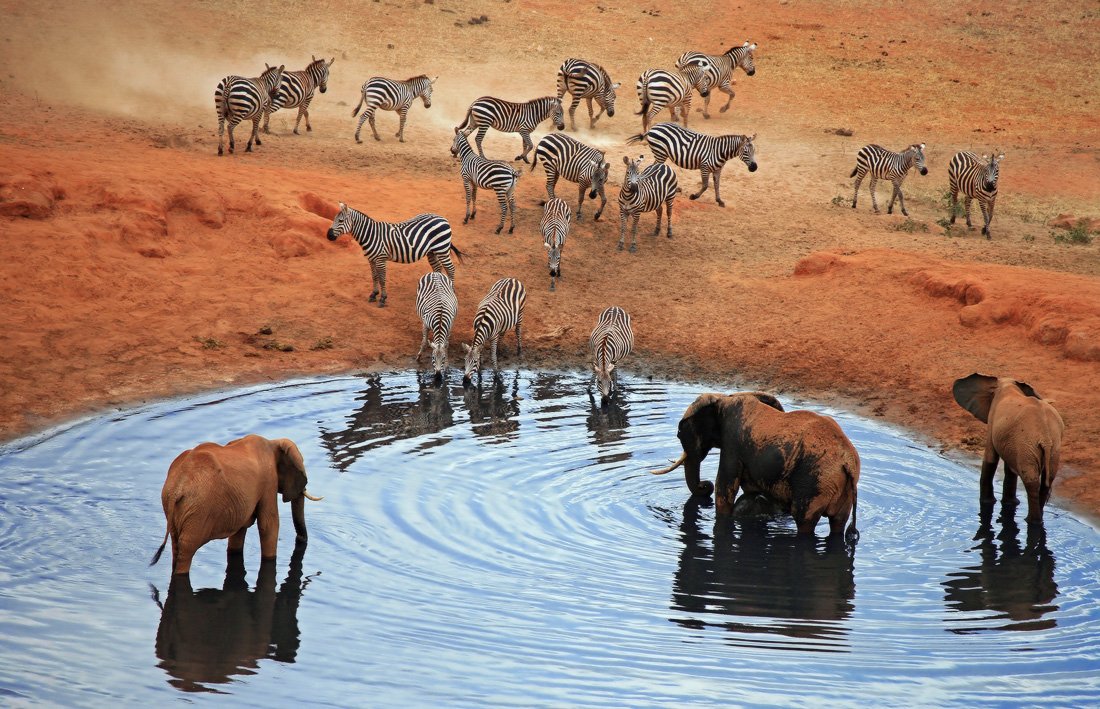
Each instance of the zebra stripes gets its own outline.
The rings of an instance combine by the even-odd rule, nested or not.
[[[376,140],[381,140],[375,126],[375,112],[379,109],[398,112],[400,119],[399,131],[394,135],[404,142],[403,135],[409,109],[413,101],[420,97],[426,109],[431,107],[432,87],[437,79],[430,79],[424,74],[402,81],[394,80],[382,77],[372,77],[362,85],[360,102],[353,111],[352,116],[358,115],[361,108],[366,107],[358,122],[355,137],[356,143],[361,143],[360,134],[364,122],[369,120],[372,132]]]
[[[996,198],[1000,162],[1005,158],[1004,154],[984,155],[980,158],[972,152],[959,152],[951,159],[948,170],[951,199],[951,212],[950,223],[955,224],[958,198],[958,193],[962,192],[965,198],[965,212],[967,228],[972,228],[971,217],[971,204],[973,197],[978,199],[984,222],[982,234],[991,239],[990,227]]]
[[[601,403],[606,404],[614,389],[613,372],[617,363],[632,351],[634,342],[630,317],[621,307],[612,306],[605,309],[600,315],[596,326],[591,334],[589,344],[593,354],[593,369],[601,396]]]
[[[422,342],[416,356],[418,362],[427,343],[429,330],[432,334],[432,361],[437,379],[445,375],[448,364],[447,350],[449,337],[457,311],[458,304],[451,279],[442,273],[432,272],[422,276],[418,283],[415,304],[416,310],[423,323]]]
[[[463,225],[476,217],[476,199],[478,187],[495,190],[501,210],[500,220],[495,233],[499,234],[503,227],[506,214],[510,209],[511,221],[508,233],[513,233],[515,209],[515,188],[521,173],[504,162],[486,159],[477,155],[470,146],[467,137],[456,128],[451,150],[453,156],[461,159],[461,167],[460,171],[463,181],[466,200],[466,215],[463,221]]]
[[[601,198],[601,204],[594,217],[595,221],[600,218],[607,201],[603,190],[609,173],[610,165],[605,160],[604,152],[588,146],[562,133],[550,133],[538,143],[531,165],[533,171],[541,157],[546,175],[546,188],[549,199],[555,199],[555,186],[559,177],[578,183],[579,193],[578,206],[576,212],[577,221],[581,221],[581,211],[587,190],[590,199],[595,199],[597,195]]]
[[[849,176],[856,178],[852,204],[852,208],[856,208],[859,188],[863,179],[869,174],[872,203],[875,213],[879,212],[875,192],[875,187],[878,179],[889,179],[893,184],[893,190],[887,212],[891,214],[895,199],[900,200],[902,215],[908,216],[900,186],[910,169],[916,164],[921,175],[927,174],[924,155],[925,143],[911,145],[900,153],[893,152],[874,144],[866,146],[857,153],[857,165]]]
[[[229,152],[233,154],[235,147],[233,131],[240,122],[251,119],[254,125],[245,152],[251,152],[253,143],[259,146],[261,142],[258,133],[260,120],[265,114],[272,101],[281,80],[284,66],[272,67],[265,64],[265,70],[260,77],[248,78],[233,75],[222,78],[215,91],[215,108],[218,116],[219,156],[224,153],[224,132],[227,121],[229,128]]]
[[[680,73],[657,69],[646,70],[638,79],[636,88],[641,110],[635,115],[642,115],[643,133],[648,130],[649,121],[666,108],[670,111],[671,120],[675,122],[678,109],[682,123],[686,128],[691,107],[693,85],[700,73],[706,70],[707,65],[703,63],[688,64]],[[703,93],[704,97],[710,93]]]
[[[284,72],[277,92],[269,108],[265,113],[263,131],[269,133],[270,114],[283,108],[299,107],[293,134],[299,134],[299,124],[304,116],[307,131],[312,131],[308,109],[317,88],[323,95],[327,90],[327,83],[329,75],[329,69],[335,60],[334,56],[329,62],[311,56],[311,62],[304,70],[295,72]]]
[[[513,159],[528,162],[527,156],[534,146],[529,135],[538,125],[548,118],[552,120],[557,130],[564,130],[563,110],[560,98],[550,96],[535,99],[522,103],[514,103],[492,97],[486,96],[474,101],[469,108],[463,122],[458,128],[465,136],[477,130],[476,141],[479,155],[484,156],[482,145],[483,139],[490,127],[502,132],[521,133],[524,151]]]
[[[663,163],[667,158],[681,168],[701,170],[702,186],[699,192],[688,196],[693,200],[698,199],[708,188],[709,179],[713,174],[715,198],[718,205],[723,208],[725,204],[720,195],[720,174],[726,162],[736,157],[747,165],[749,172],[755,172],[757,168],[755,157],[754,141],[756,136],[734,135],[710,136],[699,133],[673,123],[659,123],[646,132],[628,138],[627,142],[632,143],[644,140],[651,147],[656,163]]]
[[[567,91],[573,99],[569,108],[570,126],[575,132],[575,110],[583,98],[586,102],[590,123],[590,129],[595,127],[597,120],[606,112],[608,117],[613,117],[615,113],[616,90],[621,84],[612,82],[606,70],[600,65],[580,59],[573,58],[565,60],[559,69],[557,80],[557,97],[560,101]],[[600,112],[593,116],[593,99],[600,106]]]
[[[635,252],[638,223],[642,213],[657,210],[657,222],[654,235],[659,235],[661,224],[661,206],[666,208],[668,220],[667,229],[667,237],[672,239],[672,207],[676,194],[680,191],[675,173],[667,164],[659,163],[650,166],[642,172],[638,170],[645,156],[640,156],[634,161],[624,156],[623,160],[627,170],[625,179],[619,195],[620,221],[620,238],[617,249],[623,250],[627,217],[633,217],[632,239],[631,252]]]
[[[566,201],[556,198],[552,198],[546,202],[540,226],[540,230],[544,239],[544,244],[548,252],[548,267],[551,280],[550,291],[555,290],[555,279],[561,277],[560,258],[569,231],[571,216],[571,211]]]
[[[685,52],[677,62],[677,68],[682,71],[691,64],[699,64],[704,67],[697,76],[694,85],[704,99],[703,118],[710,119],[709,108],[710,93],[715,87],[728,95],[727,103],[719,110],[723,113],[727,111],[734,97],[732,73],[736,67],[741,67],[749,77],[755,74],[753,55],[757,45],[746,41],[743,45],[731,48],[721,55],[709,55],[704,53],[691,51]]]
[[[375,220],[365,214],[340,203],[340,210],[327,233],[328,241],[335,241],[341,234],[352,233],[370,263],[373,289],[368,301],[374,302],[381,291],[379,307],[384,307],[387,299],[386,282],[386,263],[391,260],[400,263],[413,263],[426,256],[433,270],[439,271],[444,269],[453,282],[454,276],[454,267],[450,257],[451,250],[461,259],[463,255],[451,242],[451,227],[445,218],[434,214],[421,214],[400,223],[390,223]]]
[[[474,373],[480,371],[480,358],[482,348],[487,344],[491,346],[492,366],[497,371],[497,348],[499,337],[509,329],[514,327],[517,341],[516,352],[518,358],[522,353],[521,327],[526,294],[521,282],[513,278],[502,278],[494,284],[479,305],[473,322],[474,332],[473,346],[463,343],[465,358],[464,386],[470,384]]]

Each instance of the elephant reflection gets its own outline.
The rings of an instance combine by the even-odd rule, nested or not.
[[[516,418],[519,412],[519,375],[517,371],[514,376],[510,387],[507,387],[502,377],[494,375],[491,384],[484,385],[479,381],[476,385],[465,387],[463,391],[463,397],[468,412],[472,430],[475,435],[488,438],[491,443],[505,442],[516,437],[520,424]]]
[[[300,642],[297,612],[302,593],[310,579],[303,580],[302,565],[306,544],[298,544],[292,556],[289,571],[280,588],[276,589],[276,561],[261,562],[254,591],[249,589],[242,556],[230,556],[222,589],[205,588],[193,592],[188,576],[173,576],[162,611],[155,647],[159,667],[170,675],[169,684],[185,692],[219,692],[215,685],[229,683],[232,676],[255,674],[262,658],[291,663],[295,661]],[[153,597],[159,604],[159,592],[152,586]]]
[[[1027,525],[1025,546],[1021,548],[1019,538],[1020,529],[1014,519],[1015,504],[1002,506],[1001,528],[998,533],[991,522],[993,504],[986,504],[982,509],[979,528],[974,538],[978,543],[973,549],[980,554],[980,564],[961,569],[943,582],[946,604],[949,609],[965,612],[995,611],[999,613],[995,618],[1008,620],[998,629],[1046,629],[1056,626],[1055,618],[1041,619],[1059,607],[1050,603],[1057,597],[1058,588],[1054,579],[1055,557],[1047,546],[1045,529],[1040,522]],[[966,633],[970,631],[956,628],[950,632]]]

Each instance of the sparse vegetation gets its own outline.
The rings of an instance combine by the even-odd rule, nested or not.
[[[1052,232],[1053,239],[1057,243],[1072,244],[1082,244],[1086,245],[1091,244],[1094,238],[1084,224],[1079,223],[1074,226],[1067,229],[1062,232]]]
[[[923,222],[919,222],[907,217],[905,220],[894,225],[894,230],[901,231],[912,234],[919,231],[925,233],[929,231],[928,224]]]
[[[275,340],[271,340],[263,345],[263,349],[268,350],[272,350],[284,352],[293,352],[295,348],[291,345],[286,343],[281,343]]]
[[[312,351],[333,349],[334,345],[333,337],[325,337],[320,339],[311,346]]]
[[[952,210],[951,192],[948,190],[943,193],[940,202],[941,207],[950,214]],[[956,218],[965,216],[964,197],[960,193],[958,201],[955,204],[953,210]]]
[[[206,350],[211,350],[220,349],[225,347],[225,343],[212,337],[203,337],[195,336],[195,340]]]
[[[846,206],[847,200],[844,196],[838,195],[831,199],[831,205],[839,207]]]
[[[269,325],[265,325],[260,328],[257,332],[262,335],[269,335],[273,334],[273,328]]]

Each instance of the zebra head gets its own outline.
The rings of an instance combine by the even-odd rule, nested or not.
[[[611,83],[605,71],[604,74],[605,84],[606,88],[595,97],[598,104],[605,110],[608,117],[614,117],[615,113],[616,91],[620,86],[620,83]]]
[[[560,262],[563,243],[558,232],[554,229],[548,236],[544,243],[544,245],[548,252],[548,267],[550,276],[556,278],[561,276]]]
[[[925,158],[924,153],[925,143],[920,144],[913,144],[907,149],[906,153],[913,153],[912,159],[913,159],[921,175],[927,175],[927,169],[925,165]]]
[[[756,44],[747,41],[740,47],[731,49],[726,53],[735,59],[736,65],[742,68],[749,77],[755,75],[755,68],[753,60],[753,54],[757,46]]]
[[[268,93],[270,100],[274,101],[278,94],[285,65],[280,65],[277,67],[268,66],[265,62],[265,69],[259,78],[260,85],[264,87]]]
[[[419,96],[422,100],[424,107],[429,109],[431,106],[432,90],[434,83],[438,78],[430,79],[425,75],[420,75],[408,80],[408,83],[412,84],[415,92],[414,96]]]
[[[743,140],[740,152],[739,157],[748,167],[749,172],[755,172],[758,166],[755,160],[755,154],[754,141],[757,134],[754,133],[752,136],[742,136]]]
[[[995,193],[997,190],[997,186],[999,175],[999,164],[1005,157],[1004,153],[998,153],[995,150],[993,155],[987,155],[983,154],[982,158],[983,162],[988,161],[988,163],[983,170],[983,188],[986,192]]]
[[[475,373],[479,373],[480,369],[481,344],[472,347],[466,343],[462,343],[462,347],[465,354],[465,359],[463,385],[468,387],[472,382],[472,378]]]
[[[713,68],[712,62],[701,56],[685,64],[681,69],[681,73],[694,88],[699,91],[701,97],[707,98],[718,79],[717,72]]]
[[[438,380],[442,378],[448,367],[448,355],[446,342],[432,342],[432,361],[436,379]]]
[[[637,190],[640,177],[641,170],[640,166],[644,160],[644,155],[639,155],[636,160],[632,160],[628,157],[624,156],[623,161],[626,166],[626,174],[622,190],[630,194]]]
[[[561,98],[552,98],[551,109],[551,118],[557,130],[561,131],[565,129],[564,118],[564,112]]]
[[[340,209],[327,233],[327,237],[329,241],[334,241],[341,235],[352,231],[350,210],[344,202],[339,204]]]
[[[614,381],[612,374],[615,364],[611,362],[602,367],[598,364],[593,364],[593,368],[596,378],[597,387],[601,395],[601,403],[605,405],[609,399],[614,390]]]
[[[455,127],[455,136],[450,151],[454,158],[458,158],[463,152],[463,146],[465,146],[466,150],[471,150],[467,137],[458,127]]]
[[[335,60],[335,56],[327,62],[323,58],[318,59],[311,54],[311,63],[306,71],[312,76],[322,94],[327,91],[327,83],[329,76],[329,68]]]
[[[610,164],[602,160],[590,160],[590,191],[588,197],[594,200],[603,189],[609,175]]]

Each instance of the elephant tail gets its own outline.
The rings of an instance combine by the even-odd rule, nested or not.
[[[159,561],[165,548],[167,541],[169,537],[169,531],[166,527],[166,532],[162,543],[156,552],[149,565],[151,566],[156,565]]]
[[[852,495],[852,517],[845,534],[846,541],[854,544],[859,538],[859,533],[857,525],[858,489],[855,477],[852,469],[850,465],[846,463],[843,467]]]
[[[1039,495],[1041,504],[1045,506],[1048,501],[1051,490],[1052,469],[1056,468],[1056,463],[1053,459],[1054,455],[1052,448],[1049,444],[1045,445],[1041,442],[1037,444],[1040,452],[1039,461]]]

